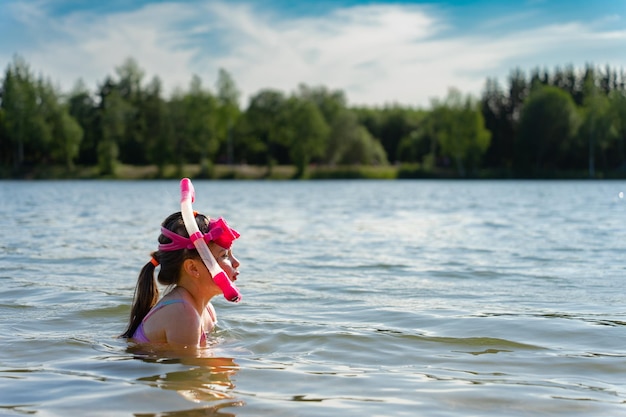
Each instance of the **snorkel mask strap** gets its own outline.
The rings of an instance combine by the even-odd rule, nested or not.
[[[161,251],[171,251],[183,249],[188,249],[190,250],[195,248],[194,244],[190,239],[171,231],[165,227],[161,227],[161,234],[171,240],[171,242],[166,244],[160,243],[157,248]]]
[[[184,224],[189,235],[189,239],[193,244],[210,273],[214,281],[222,291],[224,296],[229,301],[238,303],[241,299],[241,294],[237,288],[230,280],[224,271],[220,267],[210,251],[204,237],[197,225],[192,207],[192,203],[195,199],[195,191],[190,179],[184,178],[180,181],[181,195],[181,212]],[[234,231],[227,226],[222,228],[222,234],[227,230]],[[240,235],[235,231],[237,237]],[[232,238],[229,243],[232,243]]]

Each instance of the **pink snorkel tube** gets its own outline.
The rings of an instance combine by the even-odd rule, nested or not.
[[[194,245],[211,275],[214,281],[222,291],[224,296],[229,301],[238,303],[241,299],[241,295],[237,287],[233,284],[214,258],[197,225],[191,204],[195,201],[195,191],[190,179],[184,178],[180,181],[181,195],[181,211],[183,220],[191,241]]]

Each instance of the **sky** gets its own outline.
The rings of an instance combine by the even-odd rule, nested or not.
[[[444,99],[451,87],[479,97],[488,78],[495,78],[504,86],[511,71],[518,68],[528,73],[535,68],[545,68],[550,72],[571,65],[582,70],[588,64],[626,71],[626,0],[450,0],[444,1],[288,0],[43,0],[0,0],[0,78],[17,54],[25,59],[34,74],[48,78],[63,92],[70,92],[78,80],[82,80],[90,91],[95,91],[107,76],[116,77],[116,70],[128,58],[133,58],[145,73],[144,84],[157,75],[163,83],[166,97],[177,89],[187,90],[194,74],[202,79],[204,87],[214,91],[220,67],[231,75],[241,93],[240,105],[245,109],[251,96],[265,89],[275,89],[290,95],[301,84],[343,91],[350,105],[382,106],[394,104],[427,108],[434,99]]]

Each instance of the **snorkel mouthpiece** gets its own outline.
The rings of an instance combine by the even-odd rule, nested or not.
[[[224,296],[228,301],[235,302],[240,302],[241,296],[238,290],[229,279],[224,271],[220,271],[220,272],[216,274],[212,274],[213,280],[218,286],[222,291]]]
[[[230,280],[226,274],[221,268],[210,251],[203,235],[198,228],[192,208],[192,204],[195,200],[195,191],[190,179],[184,178],[180,181],[181,197],[181,211],[184,223],[189,236],[205,265],[211,274],[213,280],[222,291],[224,296],[229,301],[238,303],[241,299],[241,294],[237,288]]]

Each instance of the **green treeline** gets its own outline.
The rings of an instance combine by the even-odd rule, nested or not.
[[[120,165],[157,166],[156,177],[163,177],[172,166],[178,177],[188,164],[200,166],[200,176],[215,177],[215,164],[264,166],[268,175],[279,165],[295,166],[295,177],[304,178],[311,165],[337,168],[398,166],[398,177],[448,176],[478,178],[626,177],[626,74],[608,67],[600,69],[588,64],[583,70],[570,66],[549,71],[536,69],[527,74],[518,69],[512,71],[504,85],[495,79],[487,79],[482,97],[475,98],[452,88],[444,99],[433,99],[429,110],[396,105],[373,107],[349,106],[343,91],[301,85],[291,94],[272,89],[263,89],[250,98],[246,108],[239,108],[240,93],[229,72],[220,69],[214,91],[204,86],[200,77],[193,75],[187,90],[178,90],[165,99],[160,78],[144,81],[144,72],[134,59],[129,59],[115,69],[116,77],[108,77],[93,91],[89,91],[80,79],[70,93],[62,92],[43,76],[35,76],[26,61],[17,55],[2,74],[0,93],[0,177],[24,177],[34,169],[50,166],[62,166],[68,178],[80,167],[97,167],[98,176],[115,177]]]

